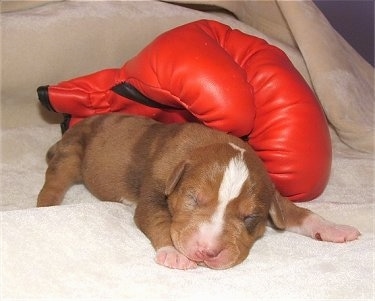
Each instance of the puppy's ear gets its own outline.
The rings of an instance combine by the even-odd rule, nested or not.
[[[170,195],[173,191],[178,183],[181,179],[184,173],[187,164],[184,160],[183,162],[179,163],[173,171],[171,175],[169,177],[167,181],[165,191],[165,195]]]
[[[286,200],[281,196],[279,192],[275,189],[274,197],[271,203],[269,214],[271,218],[274,225],[279,229],[285,229],[286,227],[286,218],[283,204],[284,204]]]

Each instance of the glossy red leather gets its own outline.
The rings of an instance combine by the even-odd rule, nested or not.
[[[72,115],[70,126],[88,116],[110,112],[118,112],[147,116],[166,123],[191,121],[200,122],[210,127],[241,137],[245,136],[263,161],[279,192],[293,201],[304,201],[313,199],[322,193],[328,181],[331,165],[331,144],[327,123],[319,102],[312,91],[284,53],[279,49],[256,37],[245,34],[215,21],[201,20],[173,29],[159,36],[132,59],[128,60],[122,68],[102,70],[96,73],[49,86],[48,93],[51,105],[55,111]],[[178,107],[180,110],[164,110],[143,105],[119,95],[111,90],[114,86],[124,82],[129,83],[145,96],[159,103]]]

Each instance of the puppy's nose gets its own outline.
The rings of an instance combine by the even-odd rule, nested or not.
[[[219,252],[218,252],[215,250],[205,250],[204,254],[208,257],[216,257]]]
[[[219,250],[213,249],[201,249],[197,251],[196,254],[197,257],[203,260],[209,258],[213,258],[217,256],[220,252]]]

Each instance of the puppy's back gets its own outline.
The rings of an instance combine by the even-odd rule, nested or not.
[[[192,149],[218,142],[229,142],[236,138],[194,123],[174,124],[163,124],[148,118],[118,114],[107,114],[86,119],[75,126],[65,133],[63,140],[75,141],[81,144],[83,149],[82,162],[82,177],[85,185],[98,198],[107,201],[120,201],[124,198],[135,201],[148,189],[164,189],[165,182],[176,165],[183,160]]]

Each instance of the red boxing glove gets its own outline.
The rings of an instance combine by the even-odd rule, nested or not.
[[[256,37],[245,34],[215,21],[201,20],[173,29],[159,36],[136,56],[130,60],[120,69],[109,69],[51,86],[38,87],[39,100],[49,109],[69,116],[64,125],[71,126],[83,118],[100,113],[115,112],[147,116],[166,123],[191,121],[200,122],[210,127],[241,137],[246,137],[263,162],[280,193],[294,201],[303,201],[313,199],[321,193],[327,184],[331,165],[331,144],[326,119],[318,101],[309,87],[284,53],[279,49]]]

